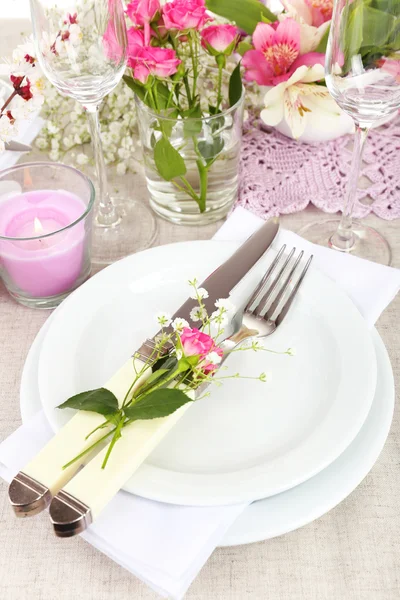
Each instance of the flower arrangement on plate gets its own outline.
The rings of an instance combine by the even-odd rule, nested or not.
[[[172,321],[168,314],[160,313],[156,316],[157,324],[161,328],[149,358],[142,365],[140,369],[134,366],[135,375],[120,407],[117,398],[110,390],[103,388],[82,392],[70,398],[57,407],[61,409],[69,408],[98,413],[104,417],[104,422],[87,435],[86,439],[99,430],[104,430],[104,435],[98,439],[83,452],[64,465],[65,469],[108,439],[112,439],[101,468],[105,468],[114,446],[121,437],[123,429],[133,421],[154,419],[168,416],[189,402],[198,401],[210,394],[206,389],[210,383],[221,386],[224,379],[243,377],[238,373],[224,376],[221,364],[226,357],[234,352],[267,350],[261,340],[251,337],[252,331],[227,346],[224,332],[234,313],[235,308],[229,299],[216,299],[214,312],[209,315],[203,301],[208,295],[207,290],[198,286],[198,282],[195,277],[189,284],[191,291],[190,297],[198,302],[190,313],[191,321],[199,323],[199,328],[191,327],[185,319],[176,318]],[[257,376],[244,378],[267,382],[267,376],[264,372]],[[284,352],[275,354],[293,355],[294,351],[290,348]],[[131,357],[135,366],[135,359],[141,360],[142,356],[138,353]],[[146,372],[151,374],[143,381]]]

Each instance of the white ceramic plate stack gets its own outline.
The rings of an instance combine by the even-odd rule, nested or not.
[[[359,313],[345,294],[331,281],[315,269],[311,269],[284,323],[267,341],[268,347],[276,351],[295,346],[296,356],[248,352],[230,357],[229,370],[247,375],[268,371],[273,374],[270,382],[227,380],[222,388],[214,388],[212,396],[194,405],[125,486],[126,491],[156,500],[178,504],[212,505],[254,501],[232,527],[223,541],[224,545],[247,543],[273,537],[295,529],[319,517],[340,502],[360,483],[377,459],[388,433],[393,412],[394,390],[390,363],[383,344],[375,330],[371,335]],[[148,336],[156,332],[155,314],[161,310],[174,312],[187,296],[187,280],[195,275],[200,279],[204,278],[236,249],[239,244],[208,241],[177,244],[154,249],[128,257],[106,269],[87,282],[56,310],[37,337],[26,362],[21,387],[21,410],[24,421],[42,407],[54,432],[61,428],[73,413],[55,407],[76,392],[101,386]],[[235,289],[231,298],[237,306],[241,306],[273,257],[270,251]]]

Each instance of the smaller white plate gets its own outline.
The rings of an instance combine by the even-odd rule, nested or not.
[[[376,353],[378,378],[374,400],[368,417],[356,438],[341,456],[328,467],[308,481],[281,494],[252,503],[240,516],[231,527],[220,544],[222,546],[230,546],[262,541],[293,531],[317,519],[339,504],[358,486],[374,465],[383,447],[390,429],[394,405],[394,383],[390,361],[384,345],[378,333],[373,329],[372,336]],[[51,316],[40,331],[31,347],[25,363],[21,381],[21,391],[20,395],[22,419],[24,423],[42,408],[39,394],[37,377],[39,356],[42,342],[50,325]]]

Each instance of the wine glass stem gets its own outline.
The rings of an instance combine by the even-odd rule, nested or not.
[[[343,251],[350,251],[355,245],[356,239],[352,229],[353,221],[352,217],[357,196],[358,183],[362,159],[363,151],[369,130],[369,127],[361,127],[356,123],[355,138],[349,179],[346,194],[346,199],[340,223],[337,230],[332,236],[330,240],[331,245],[336,249]]]
[[[97,207],[97,213],[95,219],[96,224],[101,227],[111,227],[115,226],[120,222],[120,218],[117,212],[114,204],[109,194],[106,172],[106,168],[102,146],[99,122],[99,111],[98,106],[86,106],[90,128],[98,183],[99,197],[99,201]]]

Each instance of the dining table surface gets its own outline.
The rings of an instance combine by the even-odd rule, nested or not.
[[[189,600],[396,600],[400,597],[400,411],[397,405],[388,440],[375,466],[355,491],[339,505],[325,515],[300,529],[277,538],[247,545],[216,549],[184,596]],[[0,600],[60,600],[64,599],[95,600],[154,600],[159,597],[150,588],[79,537],[65,540],[55,537],[46,514],[41,514],[33,519],[16,520],[8,501],[7,484],[0,480]],[[21,424],[19,389],[23,366],[31,344],[51,312],[25,308],[14,301],[0,282],[0,442]],[[378,319],[376,327],[387,348],[394,371],[396,390],[400,383],[400,351],[399,336],[400,294]],[[159,219],[154,246],[189,240],[210,239],[223,222],[205,226],[178,226]],[[116,177],[110,169],[111,186],[118,186],[119,194],[125,197],[147,202],[145,181],[142,172]],[[400,267],[400,240],[398,220],[386,221],[370,215],[364,222],[376,228],[386,236],[393,248],[393,267]],[[297,232],[305,225],[327,215],[312,207],[301,212],[281,217],[281,226]],[[14,20],[8,23],[7,33],[0,42],[0,57],[18,43],[17,34],[29,25],[25,22]],[[46,160],[46,156],[35,150],[22,160]]]

